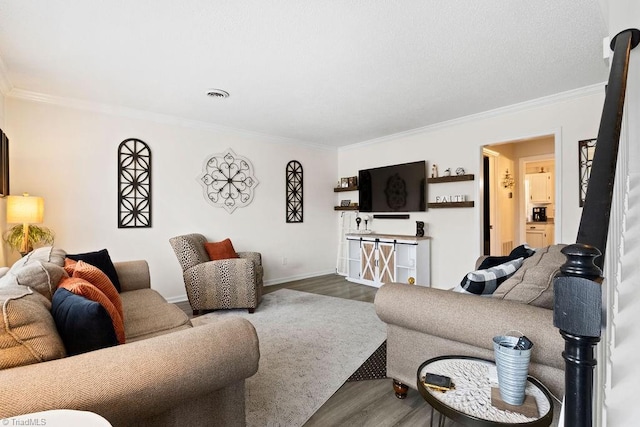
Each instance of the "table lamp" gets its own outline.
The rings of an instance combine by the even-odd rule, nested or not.
[[[22,255],[30,252],[29,235],[29,224],[42,223],[44,211],[44,202],[42,197],[29,196],[29,193],[24,193],[23,196],[7,196],[7,223],[22,223],[24,236],[20,251]]]

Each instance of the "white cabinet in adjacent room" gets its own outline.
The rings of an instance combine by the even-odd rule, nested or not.
[[[529,183],[529,198],[530,203],[548,204],[553,203],[553,179],[551,173],[538,173],[534,174],[527,174],[526,178]]]
[[[429,245],[430,241],[428,237],[421,237],[398,235],[364,234],[347,234],[348,250],[349,257],[348,264],[347,280],[371,286],[379,287],[385,283],[397,282],[404,283],[413,282],[417,285],[430,286]]]
[[[531,230],[527,229],[526,234],[526,241],[530,247],[535,248],[541,248],[545,246],[544,242],[546,240],[545,236],[545,232],[541,230]]]
[[[526,226],[526,241],[530,247],[535,248],[540,248],[554,244],[554,224],[544,223],[528,223]]]

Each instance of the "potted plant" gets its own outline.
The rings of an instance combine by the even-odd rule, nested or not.
[[[4,237],[5,242],[13,249],[21,253],[22,256],[31,251],[35,246],[39,245],[41,246],[53,244],[55,236],[53,232],[49,228],[33,225],[29,225],[27,233],[25,234],[23,225],[19,224],[14,226],[7,230]],[[25,236],[27,241],[24,246]],[[26,247],[26,251],[22,250]]]

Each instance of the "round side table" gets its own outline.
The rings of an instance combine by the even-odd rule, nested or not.
[[[528,377],[525,393],[534,398],[538,409],[538,416],[526,416],[520,413],[496,408],[491,403],[491,387],[498,387],[490,377],[490,368],[495,369],[495,363],[488,360],[465,356],[442,356],[425,361],[417,370],[417,389],[423,397],[432,407],[431,422],[432,426],[435,417],[434,410],[439,412],[438,426],[444,426],[445,417],[449,418],[466,426],[486,427],[501,426],[549,426],[553,419],[553,403],[550,393],[541,383],[532,377]],[[427,372],[451,377],[455,389],[443,392],[432,389],[424,385],[423,380]]]

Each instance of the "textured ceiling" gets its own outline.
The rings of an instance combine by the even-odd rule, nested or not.
[[[607,33],[598,0],[473,1],[407,0],[402,1],[290,0],[128,0],[1,0],[0,5],[0,57],[4,65],[5,91],[23,91],[136,109],[317,144],[339,146],[364,141],[605,81],[608,67],[602,57],[602,39]],[[208,98],[205,94],[210,87],[230,91],[231,97],[224,100]]]

